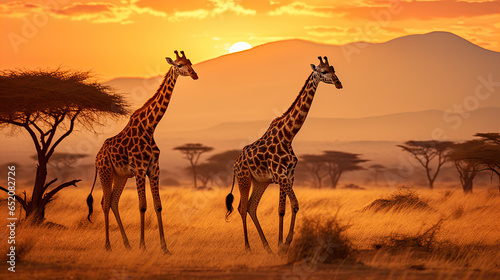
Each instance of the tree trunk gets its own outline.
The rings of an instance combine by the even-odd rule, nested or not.
[[[36,177],[31,199],[31,202],[27,203],[28,209],[25,209],[26,213],[26,218],[30,220],[34,224],[40,224],[43,222],[45,213],[45,205],[43,202],[43,196],[45,191],[45,187],[47,175],[47,160],[44,156],[39,156],[38,160],[38,164]]]
[[[341,173],[335,173],[330,175],[331,179],[331,187],[334,189],[336,189],[337,186],[340,178]]]
[[[314,177],[316,178],[316,183],[318,188],[321,189],[322,187],[322,178],[319,173],[314,173]]]
[[[193,175],[194,184],[194,188],[196,189],[198,188],[197,183],[197,176],[196,167],[194,163],[191,163]]]
[[[430,174],[430,170],[428,166],[424,167],[426,168],[426,173],[429,185],[429,187],[432,191],[433,188],[433,185],[434,181],[431,176]]]
[[[33,190],[32,195],[32,202],[35,207],[41,202],[44,191],[45,181],[46,183],[47,171],[47,159],[39,155],[38,159],[38,163],[35,181]]]
[[[473,191],[473,181],[477,173],[478,172],[471,171],[473,172],[468,171],[464,171],[462,175],[461,176],[461,181],[464,193],[472,193]]]
[[[464,194],[465,193],[472,193],[473,189],[473,180],[471,179],[466,179],[468,180],[464,180],[463,187]]]

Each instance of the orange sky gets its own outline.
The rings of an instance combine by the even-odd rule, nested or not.
[[[241,40],[254,46],[276,40],[296,38],[329,44],[343,44],[356,41],[383,42],[401,36],[438,30],[452,32],[487,49],[500,51],[500,0],[454,0],[384,1],[380,0],[328,1],[235,0],[181,1],[125,0],[120,1],[88,0],[77,1],[59,0],[29,1],[10,1],[0,0],[0,30],[1,34],[0,69],[67,66],[73,69],[92,70],[103,80],[119,76],[151,76],[164,73],[168,67],[164,60],[164,56],[173,56],[173,49],[184,50],[193,63],[204,61],[227,53],[230,45]],[[273,63],[264,60],[263,64]]]

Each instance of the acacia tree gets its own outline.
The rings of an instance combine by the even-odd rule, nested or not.
[[[232,183],[233,173],[233,167],[235,162],[237,158],[241,152],[240,150],[227,150],[227,151],[219,153],[213,155],[208,158],[206,164],[211,166],[211,170],[208,174],[213,182],[214,182],[220,186],[227,186]]]
[[[304,158],[315,165],[315,167],[309,170],[317,180],[321,180],[324,176],[321,170],[324,166],[327,173],[330,178],[330,186],[335,189],[343,173],[350,171],[360,170],[364,169],[360,164],[369,160],[364,159],[360,159],[358,154],[349,153],[336,151],[325,151],[320,155],[308,155]]]
[[[488,143],[499,145],[500,145],[500,133],[477,133],[473,136],[481,138],[484,141]]]
[[[494,146],[489,146],[484,153],[485,157],[483,157],[483,162],[488,168],[490,170],[497,175],[499,183],[498,187],[500,192],[500,157],[498,151],[500,148],[500,133],[478,133],[473,136],[481,138],[485,143],[492,144]]]
[[[450,157],[455,163],[456,168],[459,173],[462,186],[465,193],[472,193],[473,189],[473,182],[477,174],[484,171],[490,171],[496,174],[499,180],[499,191],[500,189],[500,143],[500,137],[491,133],[485,134],[478,134],[474,135],[483,139],[477,140],[472,140],[462,143],[454,145]]]
[[[53,70],[6,70],[0,72],[0,128],[12,127],[14,133],[24,129],[28,133],[35,147],[37,164],[35,181],[31,195],[29,198],[24,190],[24,197],[15,196],[16,200],[21,204],[31,222],[35,224],[39,224],[44,221],[46,205],[54,199],[54,195],[64,188],[76,185],[80,180],[72,180],[61,184],[49,190],[58,178],[54,178],[47,182],[48,171],[47,166],[56,149],[74,130],[78,126],[94,132],[95,126],[103,124],[103,117],[117,117],[127,114],[127,105],[122,97],[114,92],[111,88],[98,83],[89,72],[72,71],[59,69]],[[0,187],[0,189],[7,192],[6,188]]]
[[[426,172],[427,177],[430,189],[433,189],[435,181],[442,165],[446,162],[449,153],[454,142],[448,141],[428,140],[426,141],[409,141],[405,142],[405,145],[396,145],[405,151],[411,153],[416,160],[423,166]],[[433,173],[433,166],[435,166],[435,170]]]
[[[323,187],[322,186],[323,179],[329,175],[327,168],[326,157],[325,159],[324,155],[306,154],[301,157],[302,161],[301,160],[302,165],[309,173],[313,179],[313,185],[319,188]]]
[[[341,176],[344,172],[360,170],[364,169],[360,164],[369,160],[361,159],[359,158],[359,154],[337,151],[324,151],[324,157],[327,164],[329,174],[331,182],[331,187],[336,188],[338,183]]]
[[[178,150],[184,154],[186,159],[190,162],[191,169],[193,176],[195,190],[196,189],[198,188],[197,181],[198,174],[197,173],[197,167],[199,159],[201,155],[202,154],[213,150],[213,147],[204,146],[203,144],[197,143],[188,143],[181,146],[175,147],[174,150]]]
[[[473,187],[473,181],[477,174],[482,171],[481,162],[476,158],[476,154],[482,151],[484,145],[484,141],[478,140],[472,140],[464,143],[455,144],[453,147],[453,151],[450,155],[450,157],[454,162],[458,172],[460,176],[460,179],[464,193],[472,193]]]

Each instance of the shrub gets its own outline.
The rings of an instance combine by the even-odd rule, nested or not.
[[[430,210],[431,208],[427,202],[423,201],[415,191],[407,188],[398,188],[397,190],[386,198],[381,199],[377,199],[362,210],[372,210],[376,212],[383,211],[388,211],[392,210],[397,212],[405,209],[424,210]]]
[[[288,258],[288,262],[296,262],[301,261],[319,263],[331,263],[337,260],[342,260],[348,258],[353,251],[352,244],[345,235],[345,231],[351,226],[347,225],[341,225],[335,217],[324,219],[317,217],[315,218],[306,218],[303,222],[297,237],[289,251]]]
[[[398,250],[402,249],[411,248],[418,248],[428,250],[430,250],[434,248],[436,244],[435,238],[436,234],[440,229],[441,225],[444,220],[442,219],[422,233],[418,233],[414,235],[393,234],[389,236],[382,238],[381,241],[373,245],[376,249],[385,248]]]
[[[345,183],[344,188],[348,189],[357,190],[365,190],[365,188],[359,186],[359,185],[354,184],[350,183],[352,184],[346,184]]]

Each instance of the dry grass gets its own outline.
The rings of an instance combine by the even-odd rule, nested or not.
[[[164,256],[160,248],[157,223],[149,193],[148,208],[146,215],[146,251],[138,249],[140,231],[137,192],[133,189],[125,189],[120,202],[120,213],[133,250],[128,251],[124,248],[114,216],[110,213],[112,252],[104,251],[104,225],[102,212],[99,204],[101,193],[99,189],[95,192],[93,223],[86,221],[87,208],[85,200],[90,189],[79,185],[79,188],[62,192],[46,211],[48,221],[64,226],[37,228],[22,225],[16,230],[19,248],[25,248],[18,265],[18,278],[35,276],[35,278],[118,279],[178,278],[182,275],[191,275],[198,271],[210,271],[214,273],[259,271],[263,269],[271,269],[283,277],[294,271],[295,267],[286,266],[289,256],[271,256],[266,253],[250,218],[247,219],[252,252],[245,252],[240,215],[231,215],[229,224],[224,221],[225,210],[224,200],[228,190],[193,191],[189,188],[174,187],[162,190],[163,216],[167,245],[173,256]],[[295,239],[291,245],[307,249],[318,256],[324,256],[305,236],[318,236],[334,247],[340,244],[349,244],[340,256],[350,255],[355,261],[362,262],[370,272],[402,270],[417,268],[427,271],[459,271],[463,273],[478,273],[500,275],[500,195],[486,190],[475,190],[474,194],[465,195],[459,191],[410,191],[410,196],[424,202],[431,211],[421,211],[413,207],[399,207],[390,211],[362,211],[371,203],[382,197],[394,197],[392,189],[369,189],[361,191],[348,189],[322,190],[295,187],[300,206],[297,221]],[[259,220],[272,249],[277,253],[278,225],[277,203],[278,188],[272,185],[263,197],[258,210]],[[444,219],[432,233],[431,245],[423,251],[415,247],[398,244],[397,238],[406,237],[428,240],[428,230]],[[395,237],[392,242],[403,249],[396,252],[389,250],[374,250],[373,244],[388,237]],[[285,219],[285,238],[287,233],[290,215],[288,207]],[[1,241],[0,253],[6,252],[6,242]],[[0,220],[5,220],[7,211],[0,211]],[[321,271],[317,266],[315,272],[305,270],[309,276]],[[6,268],[1,266],[0,279],[5,275]],[[6,236],[5,228],[1,227],[0,236]],[[239,196],[236,192],[235,199],[237,204]],[[5,209],[5,204],[0,204],[0,209]],[[303,217],[316,217],[309,220]],[[323,249],[329,251],[330,245]]]

